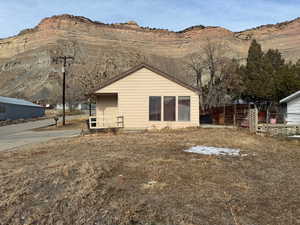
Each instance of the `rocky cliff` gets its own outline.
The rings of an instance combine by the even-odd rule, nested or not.
[[[268,25],[245,31],[235,33],[220,27],[213,27],[195,26],[179,32],[174,32],[166,30],[141,27],[134,21],[116,24],[104,24],[100,22],[92,21],[86,18],[68,15],[62,15],[44,19],[34,28],[21,31],[18,35],[0,40],[0,95],[19,97],[24,97],[32,100],[37,99],[46,99],[56,94],[60,84],[60,71],[59,66],[55,61],[56,57],[62,55],[71,55],[75,57],[74,66],[81,73],[91,72],[104,57],[114,59],[121,70],[126,70],[133,55],[143,55],[154,65],[179,77],[184,80],[189,80],[183,62],[192,54],[200,51],[205,44],[207,39],[221,41],[226,46],[228,56],[233,57],[245,58],[251,41],[254,37],[263,45],[264,49],[273,48],[279,49],[287,60],[295,60],[300,58],[300,19],[273,25]]]

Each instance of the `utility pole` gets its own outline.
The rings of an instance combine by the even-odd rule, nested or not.
[[[60,57],[56,57],[57,62],[62,62],[63,64],[62,70],[63,74],[63,78],[62,95],[63,112],[63,116],[62,123],[64,127],[65,125],[65,99],[66,83],[66,67],[71,64],[71,63],[74,59],[74,57],[68,56],[58,56]],[[68,60],[70,61],[68,64]]]

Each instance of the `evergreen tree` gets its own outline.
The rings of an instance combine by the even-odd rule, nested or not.
[[[282,67],[278,74],[278,78],[277,80],[279,89],[278,87],[277,99],[278,101],[295,92],[300,90],[300,65],[294,64],[293,65],[290,61]]]
[[[243,79],[244,91],[242,96],[247,100],[257,103],[278,103],[280,99],[284,98],[294,92],[300,90],[300,60],[295,64],[290,63],[286,63],[281,54],[278,50],[270,49],[265,53],[263,52],[260,44],[255,40],[253,40],[249,49],[248,55],[247,62],[246,66],[241,66],[239,71]]]
[[[262,72],[265,79],[265,83],[264,87],[265,89],[265,93],[264,98],[268,100],[269,101],[279,101],[280,89],[280,81],[282,78],[282,73],[284,70],[285,61],[282,57],[281,53],[277,50],[270,49],[267,52],[263,57],[263,63],[262,61],[263,67]]]
[[[269,95],[266,90],[266,79],[263,69],[264,54],[262,50],[261,45],[255,40],[253,40],[250,46],[248,53],[247,63],[246,66],[242,66],[240,71],[241,71],[244,83],[245,89],[243,97],[248,100],[256,102],[259,101],[265,100],[265,96]]]

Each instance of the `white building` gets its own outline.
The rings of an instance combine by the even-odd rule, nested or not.
[[[281,100],[280,103],[286,103],[287,107],[286,114],[286,121],[288,125],[300,125],[300,91],[297,92]]]
[[[76,103],[78,104],[74,104],[73,107],[74,110],[84,111],[85,110],[89,110],[89,104],[85,103]],[[63,104],[57,104],[55,107],[56,110],[62,110],[63,108]],[[69,105],[70,104],[66,103],[65,108],[67,110],[69,110]],[[92,104],[92,110],[95,110],[96,106],[95,104]]]

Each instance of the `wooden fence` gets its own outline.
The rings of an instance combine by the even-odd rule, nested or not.
[[[264,111],[259,112],[257,108],[253,105],[243,104],[235,104],[231,105],[225,105],[221,107],[217,107],[212,109],[210,113],[214,124],[219,125],[231,125],[239,127],[244,127],[249,129],[251,133],[271,135],[272,136],[289,136],[297,134],[300,134],[300,125],[286,125],[284,119],[284,114],[279,112],[280,113],[268,113]]]
[[[258,128],[258,112],[257,108],[253,108],[248,110],[248,117],[249,129],[251,133],[256,133]]]
[[[245,104],[235,104],[231,105],[225,105],[221,107],[217,107],[212,109],[210,113],[212,117],[213,123],[219,125],[230,125],[248,127],[248,115],[249,105]]]

